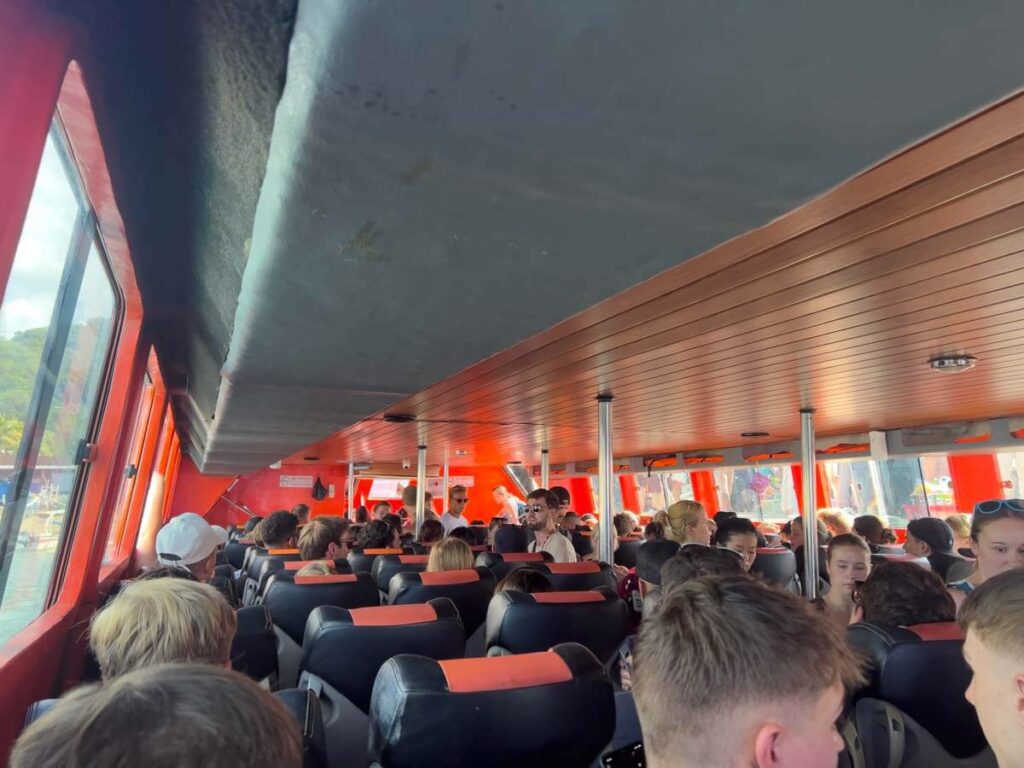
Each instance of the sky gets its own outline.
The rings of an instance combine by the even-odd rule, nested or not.
[[[47,140],[33,193],[0,312],[2,332],[8,339],[19,331],[48,326],[79,207],[72,185],[63,167],[58,148],[51,133]],[[75,321],[110,313],[113,299],[106,275],[98,263],[97,254],[91,254],[75,315]]]

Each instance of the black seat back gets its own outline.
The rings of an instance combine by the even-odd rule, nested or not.
[[[558,643],[575,642],[587,647],[603,664],[613,657],[628,634],[629,613],[625,602],[608,588],[602,587],[595,590],[539,593],[532,594],[516,591],[506,591],[495,594],[488,608],[486,630],[486,645],[488,649],[498,647],[515,654],[545,651]]]
[[[392,577],[399,572],[421,572],[426,569],[430,556],[426,554],[418,555],[385,555],[377,556],[373,565],[373,575],[378,588],[387,595]]]
[[[865,652],[871,662],[871,683],[862,694],[886,701],[902,710],[928,731],[955,757],[970,757],[981,751],[986,744],[974,707],[963,696],[971,680],[971,671],[963,657],[963,638],[956,622],[939,622],[908,627],[893,627],[863,622],[851,626],[847,632],[849,643]]]
[[[398,548],[353,548],[348,555],[348,560],[354,573],[362,572],[373,573],[373,566],[378,556],[385,555],[392,555],[396,556],[404,554],[403,550]]]
[[[242,569],[247,551],[254,546],[252,543],[244,543],[237,541],[232,541],[227,543],[223,551],[226,561],[236,571]]]
[[[308,616],[317,607],[330,605],[347,608],[369,607],[379,605],[379,593],[370,574],[364,573],[298,577],[290,572],[283,571],[273,574],[267,584],[263,603],[269,611],[275,625],[297,644],[301,645]]]
[[[548,563],[535,567],[546,574],[555,591],[591,590],[601,587],[616,588],[617,582],[613,568],[606,563],[593,561],[581,561],[574,563]]]
[[[370,753],[372,764],[394,768],[429,765],[436,768],[477,765],[493,768],[567,766],[588,766],[611,739],[615,725],[614,691],[598,660],[585,648],[575,644],[562,644],[542,653],[440,661],[412,655],[399,655],[384,663],[375,682],[371,703]]]
[[[496,582],[500,582],[512,569],[525,565],[548,563],[553,562],[553,558],[549,552],[537,552],[507,553],[482,552],[476,556],[475,566],[488,568],[494,576]]]
[[[242,607],[236,611],[237,630],[232,642],[231,651],[231,668],[258,681],[270,681],[271,688],[277,685],[278,669],[277,645],[270,613],[265,606]]]
[[[951,583],[950,572],[954,577],[951,581],[960,580],[959,574],[965,566],[960,565],[968,561],[958,555],[947,552],[939,552],[929,555],[927,558],[932,571],[936,573],[947,583]]]
[[[455,604],[449,598],[437,598],[422,604],[372,607],[347,610],[335,607],[317,608],[309,617],[303,642],[303,653],[300,671],[306,681],[312,675],[330,685],[363,711],[368,713],[374,680],[380,667],[391,657],[404,653],[412,653],[439,660],[463,657],[465,647],[465,632]]]
[[[484,622],[488,604],[494,592],[495,582],[492,574],[484,567],[475,569],[434,572],[399,572],[391,579],[388,600],[390,605],[405,605],[413,603],[423,603],[438,597],[448,597],[457,607],[467,637],[471,636]]]
[[[906,562],[915,564],[927,570],[931,570],[931,565],[927,558],[917,557],[904,552],[887,553],[883,552],[876,552],[871,554],[871,561],[873,566],[885,562]]]
[[[762,576],[767,582],[785,588],[789,588],[793,585],[797,575],[797,564],[794,552],[786,548],[763,548],[759,547],[750,571]]]
[[[638,549],[644,542],[643,537],[637,536],[628,536],[618,538],[619,545],[614,554],[614,560],[615,564],[630,568],[636,567]]]
[[[325,768],[328,764],[322,714],[318,697],[310,690],[293,688],[276,692],[274,696],[279,700],[297,721],[301,729],[303,745],[303,768]]]
[[[329,562],[325,560],[316,560],[286,559],[270,556],[263,560],[261,565],[255,593],[252,601],[255,605],[260,603],[270,576],[275,573],[285,571],[296,573],[306,566],[318,562]],[[346,574],[353,572],[347,559],[339,559],[330,561],[335,573]]]
[[[284,562],[297,561],[301,559],[298,549],[275,549],[261,550],[250,556],[245,572],[244,589],[242,595],[242,606],[248,606],[256,604],[261,593],[261,576],[266,562],[273,560]]]

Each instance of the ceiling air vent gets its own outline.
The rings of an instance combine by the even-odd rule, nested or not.
[[[972,355],[950,355],[934,357],[928,360],[928,365],[932,370],[945,373],[959,373],[970,369],[976,366],[978,358]]]
[[[383,415],[383,420],[389,423],[408,423],[416,421],[415,415],[410,414],[392,413]]]

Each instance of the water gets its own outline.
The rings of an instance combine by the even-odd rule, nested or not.
[[[56,554],[56,549],[27,549],[17,548],[14,553],[11,571],[0,607],[0,647],[4,644],[40,614],[46,598]]]

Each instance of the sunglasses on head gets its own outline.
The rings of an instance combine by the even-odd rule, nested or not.
[[[1024,499],[1012,499],[998,500],[979,501],[974,508],[974,513],[985,515],[994,514],[1007,509],[1019,513],[1024,513]]]

